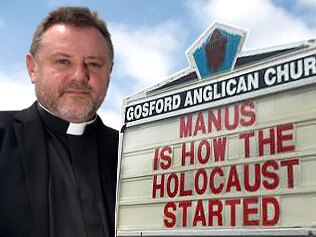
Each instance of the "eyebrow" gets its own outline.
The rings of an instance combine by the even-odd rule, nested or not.
[[[102,57],[94,56],[88,56],[87,59],[90,60],[99,60],[103,62],[106,60]]]
[[[65,53],[61,52],[58,52],[51,55],[52,58],[62,56],[62,57],[71,58],[71,56]],[[86,59],[91,60],[99,60],[103,62],[107,60],[103,57],[95,56],[89,56],[87,57],[86,58]]]
[[[54,57],[62,56],[63,57],[70,58],[71,56],[67,54],[60,52],[58,52],[51,55],[52,59]]]

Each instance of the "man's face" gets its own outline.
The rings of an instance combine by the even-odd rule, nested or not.
[[[112,61],[110,57],[108,45],[102,34],[95,27],[86,27],[82,28],[61,24],[56,24],[49,28],[43,35],[38,55],[34,59],[29,53],[27,56],[27,64],[28,70],[35,87],[35,92],[38,100],[44,107],[57,116],[67,121],[77,123],[87,121],[92,119],[105,98],[109,83],[109,80],[112,67]]]

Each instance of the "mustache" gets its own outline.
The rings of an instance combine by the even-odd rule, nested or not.
[[[63,86],[60,90],[60,94],[62,94],[69,90],[73,90],[72,89],[76,90],[80,90],[86,93],[91,94],[92,94],[94,90],[92,90],[94,89],[85,82],[80,82],[74,81],[76,82],[71,82]]]

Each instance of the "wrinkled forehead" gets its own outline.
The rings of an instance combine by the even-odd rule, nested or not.
[[[73,53],[86,51],[97,52],[101,54],[106,53],[111,60],[111,51],[107,41],[101,32],[96,28],[92,26],[88,26],[80,27],[63,24],[55,24],[45,31],[42,37],[39,52],[41,55],[41,51],[49,49],[51,50],[56,49],[68,51],[74,51]]]

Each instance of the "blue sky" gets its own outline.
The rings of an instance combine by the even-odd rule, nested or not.
[[[34,90],[27,73],[25,65],[25,56],[28,51],[32,36],[36,27],[49,11],[63,5],[86,6],[99,12],[100,16],[107,22],[109,29],[112,34],[115,51],[115,65],[111,77],[111,83],[107,97],[99,112],[105,124],[118,129],[120,128],[120,112],[122,99],[145,88],[155,85],[181,70],[189,67],[185,52],[194,42],[205,29],[217,22],[233,25],[247,29],[248,34],[243,51],[252,50],[316,38],[316,0],[182,0],[51,0],[1,0],[0,9],[0,110],[12,110],[26,108],[35,100]]]

